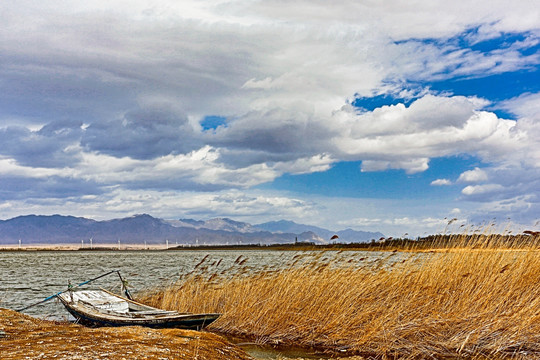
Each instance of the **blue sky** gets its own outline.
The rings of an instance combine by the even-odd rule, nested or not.
[[[142,213],[169,219],[227,217],[252,223],[283,219],[329,228],[380,231],[389,236],[418,235],[442,232],[451,218],[456,230],[494,220],[500,227],[518,231],[539,229],[540,212],[540,11],[534,2],[478,1],[434,1],[365,3],[361,1],[296,1],[285,4],[277,1],[178,1],[82,2],[57,0],[40,3],[20,1],[2,5],[0,48],[0,219],[27,214],[62,214],[107,219]]]

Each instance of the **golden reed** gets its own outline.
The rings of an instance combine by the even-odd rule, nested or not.
[[[297,255],[294,262],[281,268],[242,273],[237,267],[233,276],[214,267],[197,265],[202,271],[195,272],[167,288],[154,290],[143,296],[142,300],[159,307],[194,312],[218,312],[224,315],[210,327],[213,331],[252,339],[260,343],[314,347],[343,353],[385,358],[540,358],[540,240],[537,233],[515,237],[503,235],[449,235],[434,237],[428,250],[423,243],[417,252],[408,245],[407,251],[380,252],[370,257],[364,252],[319,252]],[[238,258],[235,267],[243,266]]]

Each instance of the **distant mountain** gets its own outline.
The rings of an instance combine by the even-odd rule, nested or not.
[[[205,220],[204,228],[215,230],[232,231],[232,232],[251,233],[259,231],[261,230],[254,229],[252,225],[244,222],[240,222],[236,221],[226,218],[216,218],[206,221]]]
[[[314,226],[299,224],[292,221],[282,220],[278,221],[267,222],[262,224],[255,225],[256,228],[261,229],[266,231],[284,233],[300,233],[304,232],[311,231],[318,234],[323,237],[326,237],[330,234],[329,238],[333,235],[332,231]]]
[[[176,227],[184,227],[199,228],[203,227],[205,222],[200,220],[188,219],[181,219],[177,220],[166,220],[166,222]]]
[[[6,244],[9,243],[16,243],[20,239],[26,242],[39,243],[49,243],[53,242],[60,243],[64,243],[70,241],[75,237],[81,236],[86,237],[89,231],[97,222],[89,219],[70,216],[59,216],[61,215],[45,216],[29,215],[27,216],[21,216],[0,222],[0,243]]]
[[[373,237],[377,239],[384,236],[380,233],[372,233],[356,231],[350,229],[339,232],[335,232],[317,227],[299,224],[285,220],[277,222],[267,223],[254,226],[248,223],[235,221],[227,218],[217,218],[204,221],[190,219],[168,220],[158,219],[146,214],[141,214],[125,218],[100,221],[77,217],[56,215],[48,216],[33,215],[21,216],[7,220],[0,220],[0,244],[17,244],[19,239],[25,244],[53,244],[78,243],[82,241],[88,245],[91,238],[94,245],[99,247],[99,243],[146,243],[151,244],[164,243],[168,240],[170,244],[252,244],[291,243],[295,241],[308,241],[316,243],[326,243],[332,235],[337,234],[341,241],[350,242],[370,241]]]
[[[281,220],[279,221],[274,221],[256,225],[254,227],[259,229],[276,233],[293,233],[312,232],[316,234],[327,241],[334,235],[338,235],[340,242],[366,242],[372,239],[378,239],[385,236],[379,232],[374,232],[358,231],[350,229],[335,231],[308,225],[298,224],[292,221]]]
[[[169,220],[167,222],[172,225],[176,227],[191,227],[197,229],[203,229],[220,230],[232,232],[248,233],[261,231],[261,229],[255,229],[252,225],[248,223],[235,221],[231,219],[227,218],[215,218],[206,221],[196,220],[191,219]]]
[[[301,232],[296,238],[295,236],[295,241],[304,242],[311,242],[317,244],[324,244],[328,243],[328,241],[322,238],[317,234],[311,231]]]
[[[347,229],[336,232],[339,238],[337,241],[346,243],[353,242],[367,242],[373,239],[377,240],[381,238],[386,236],[380,232],[374,232],[358,231],[350,229]]]

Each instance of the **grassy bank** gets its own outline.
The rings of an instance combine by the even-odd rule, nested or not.
[[[214,331],[250,338],[261,343],[310,346],[382,358],[389,357],[434,358],[457,357],[471,358],[540,357],[540,253],[532,242],[504,243],[497,234],[473,242],[470,237],[455,237],[450,247],[448,239],[440,239],[441,246],[434,252],[388,252],[375,262],[349,252],[308,254],[298,255],[294,262],[280,268],[244,273],[233,268],[235,277],[209,264],[199,263],[196,270],[170,287],[147,294],[143,300],[159,307],[198,312],[220,312],[224,314],[212,327]],[[236,266],[244,266],[240,258]]]
[[[139,327],[105,328],[92,329],[74,324],[41,320],[10,310],[0,308],[0,356],[1,360],[48,359],[66,360],[83,359],[93,360],[98,359],[116,360],[177,359],[221,360],[237,359],[242,360],[248,360],[253,359],[239,348],[229,343],[221,337],[210,333],[176,329],[163,329],[159,330]]]

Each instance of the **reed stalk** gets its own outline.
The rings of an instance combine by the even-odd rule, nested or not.
[[[143,296],[143,301],[162,308],[193,312],[218,312],[224,315],[210,327],[213,331],[250,338],[262,344],[289,345],[320,348],[343,353],[364,355],[376,358],[471,358],[540,357],[540,254],[537,235],[511,242],[503,235],[479,235],[453,235],[450,243],[446,235],[433,243],[431,250],[419,253],[414,250],[387,252],[374,261],[367,258],[363,252],[323,252],[300,255],[291,263],[279,269],[267,269],[242,274],[237,268],[234,276],[207,268],[205,273],[192,274],[164,289],[155,290]]]

